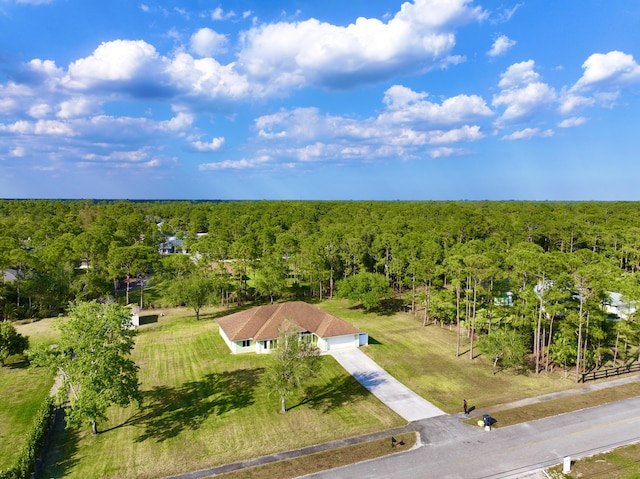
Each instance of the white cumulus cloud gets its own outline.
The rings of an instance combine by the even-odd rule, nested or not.
[[[211,16],[212,20],[224,20],[232,18],[236,15],[234,11],[233,10],[225,12],[221,7],[217,7],[211,12]]]
[[[25,149],[21,146],[17,146],[9,151],[9,156],[20,158],[18,157],[23,157],[27,154],[26,153]]]
[[[98,46],[90,56],[77,60],[69,65],[68,72],[65,82],[71,88],[85,89],[104,82],[125,81],[130,81],[142,79],[147,82],[163,69],[162,60],[153,46],[141,40],[134,41],[126,40],[114,40],[116,41],[104,42]]]
[[[599,53],[592,54],[582,65],[584,71],[582,76],[573,87],[573,90],[579,90],[588,89],[597,85],[607,84],[617,86],[640,83],[640,65],[637,64],[632,55],[617,51],[612,51],[605,54]]]
[[[450,55],[455,43],[454,28],[460,25],[485,18],[486,14],[478,7],[471,7],[468,0],[418,0],[402,4],[401,9],[389,22],[385,23],[378,19],[361,17],[346,27],[334,25],[313,19],[292,23],[284,22],[262,25],[243,33],[241,37],[242,50],[239,55],[238,64],[247,74],[276,88],[313,84],[327,87],[344,88],[388,78],[400,71],[416,73],[425,69],[434,68],[461,61],[459,57]]]
[[[190,48],[192,52],[202,57],[213,56],[217,54],[226,52],[227,38],[225,35],[218,33],[211,29],[207,28],[201,28],[190,37]]]
[[[383,101],[387,106],[387,110],[381,114],[379,119],[383,122],[402,123],[424,122],[441,125],[452,124],[459,124],[475,120],[479,118],[491,116],[493,113],[482,97],[475,95],[459,95],[445,99],[441,104],[431,102],[426,99],[428,95],[423,92],[416,92],[406,87],[399,85],[394,85],[385,92]]]
[[[44,118],[49,115],[52,110],[51,106],[46,103],[36,103],[30,107],[27,111],[28,115],[34,118]]]
[[[462,148],[440,147],[438,148],[431,149],[427,152],[430,157],[435,159],[439,158],[443,158],[453,156],[461,156],[467,154],[469,154],[469,150]]]
[[[503,136],[502,139],[507,140],[513,140],[528,139],[536,137],[540,137],[545,138],[553,136],[554,132],[550,129],[543,130],[539,128],[527,128],[514,132],[508,135]]]
[[[225,141],[224,137],[214,137],[211,142],[195,141],[191,143],[194,148],[199,151],[204,152],[210,152],[219,150],[223,146]]]
[[[505,108],[498,122],[517,121],[526,119],[546,108],[556,100],[556,91],[546,83],[540,81],[540,76],[534,69],[535,64],[532,60],[511,65],[501,76],[499,86],[503,89],[492,99],[492,105]]]
[[[271,160],[267,156],[254,159],[226,160],[225,161],[200,164],[198,168],[202,171],[213,170],[220,170],[231,169],[235,170],[253,168],[263,165]]]
[[[179,53],[170,63],[167,67],[166,73],[170,77],[173,84],[190,97],[227,101],[243,99],[252,91],[249,79],[236,71],[234,64],[223,65],[211,58],[194,59],[191,55],[184,53]]]
[[[504,54],[512,47],[517,43],[505,35],[501,35],[493,42],[491,49],[487,53],[489,56],[494,57],[500,56]]]
[[[558,127],[563,128],[567,128],[576,127],[581,125],[587,122],[587,119],[584,117],[573,117],[565,119],[558,123]]]
[[[65,119],[85,116],[94,110],[94,105],[87,97],[73,97],[71,99],[61,102],[56,116]]]

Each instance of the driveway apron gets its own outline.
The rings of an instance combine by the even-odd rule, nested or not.
[[[342,366],[349,373],[368,390],[395,412],[405,419],[410,422],[447,414],[412,391],[385,371],[363,352],[357,349],[341,349],[327,352],[334,357]]]

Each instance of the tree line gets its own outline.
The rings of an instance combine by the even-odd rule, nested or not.
[[[15,272],[16,279],[0,284],[0,315],[5,319],[57,315],[73,302],[115,298],[128,305],[132,288],[136,288],[136,299],[143,307],[159,302],[192,306],[197,316],[203,305],[271,301],[296,297],[323,299],[339,296],[361,303],[366,308],[403,307],[423,325],[437,324],[458,330],[457,354],[462,354],[462,340],[472,359],[481,351],[491,356],[496,368],[522,365],[526,358],[537,373],[554,367],[575,368],[575,375],[608,362],[627,362],[638,359],[640,339],[633,304],[640,299],[640,207],[634,202],[455,202],[236,201],[232,202],[0,200],[0,270]],[[623,320],[611,318],[611,292],[618,293],[625,312]],[[176,237],[175,247],[190,254],[161,254],[161,245]],[[145,297],[145,286],[151,284],[162,293],[162,299]]]

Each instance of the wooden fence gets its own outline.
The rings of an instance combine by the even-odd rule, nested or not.
[[[633,364],[625,365],[614,368],[610,368],[606,369],[598,370],[582,374],[581,382],[589,381],[618,376],[624,374],[640,371],[640,363],[635,363]]]

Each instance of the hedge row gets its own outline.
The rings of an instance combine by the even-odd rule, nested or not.
[[[51,420],[54,409],[54,403],[53,398],[47,397],[36,414],[32,426],[25,443],[16,462],[15,466],[5,471],[0,471],[0,479],[30,479],[31,475],[34,471],[36,463],[50,428]]]

